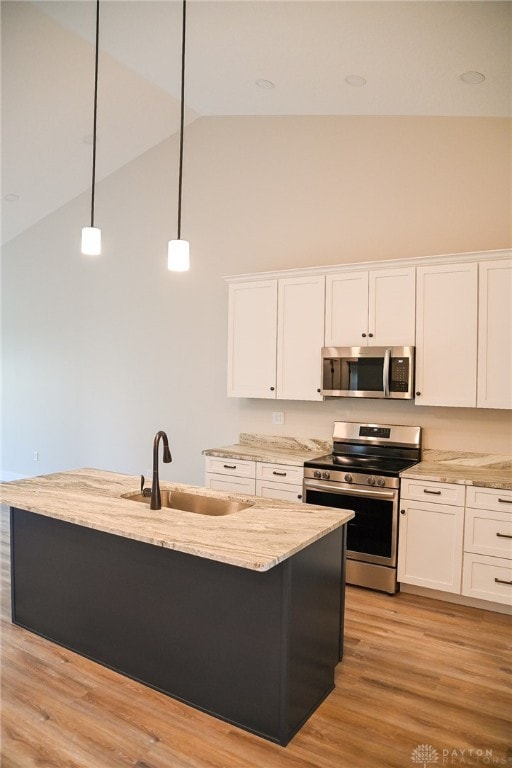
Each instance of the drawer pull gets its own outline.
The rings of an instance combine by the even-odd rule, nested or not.
[[[496,577],[495,578],[494,580],[496,584],[497,583],[509,585],[512,585],[512,580],[507,581],[507,580],[500,579]]]
[[[287,476],[287,473],[285,472],[273,471],[273,475],[285,477]]]
[[[501,504],[502,503],[512,504],[512,499],[508,499],[498,498],[498,500]]]
[[[441,490],[435,490],[423,489],[423,492],[427,494],[437,495],[441,495]]]
[[[223,467],[227,469],[235,469],[237,468],[236,465],[230,465],[224,464]]]
[[[498,532],[496,534],[497,537],[504,538],[512,539],[512,534],[505,534]]]

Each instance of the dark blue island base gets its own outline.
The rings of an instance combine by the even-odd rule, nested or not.
[[[334,669],[342,655],[344,593],[345,525],[268,571],[258,572],[182,553],[11,507],[12,621],[20,626],[221,719],[285,746],[334,686]]]

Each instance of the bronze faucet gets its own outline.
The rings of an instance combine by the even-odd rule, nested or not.
[[[155,435],[153,449],[153,475],[151,493],[150,510],[157,510],[161,509],[161,497],[159,481],[158,464],[158,451],[160,440],[161,439],[163,443],[163,463],[169,463],[173,460],[169,448],[167,434],[161,430]]]

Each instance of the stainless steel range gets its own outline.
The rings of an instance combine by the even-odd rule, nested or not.
[[[347,560],[346,583],[372,588],[394,594],[398,589],[396,572],[397,560],[399,493],[399,473],[421,459],[421,427],[334,422],[333,453],[304,463],[304,502],[354,510],[355,516],[347,525]]]

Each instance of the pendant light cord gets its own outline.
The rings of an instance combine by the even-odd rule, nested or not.
[[[184,120],[185,104],[185,54],[186,32],[186,0],[183,0],[182,23],[182,43],[181,66],[181,104],[180,127],[179,167],[178,192],[178,219],[177,238],[179,241],[181,234],[181,218],[182,196],[183,159]]]
[[[96,1],[96,28],[95,51],[95,68],[94,91],[94,105],[93,128],[93,149],[92,172],[91,214],[91,227],[94,227],[95,190],[96,166],[96,146],[97,124],[97,106],[98,84],[98,70],[99,48],[99,0]]]

